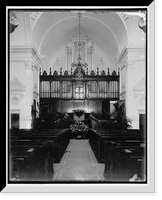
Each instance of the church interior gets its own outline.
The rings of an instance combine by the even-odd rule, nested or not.
[[[146,82],[147,78],[146,53],[146,42],[147,38],[146,21],[147,9],[136,10],[90,9],[22,9],[8,9],[9,26],[8,24],[9,61],[8,71],[9,97],[8,144],[9,182],[32,182],[73,183],[80,182],[87,183],[138,182],[147,183],[147,135]]]

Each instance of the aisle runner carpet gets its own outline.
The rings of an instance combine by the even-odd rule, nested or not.
[[[54,167],[55,173],[53,179],[53,181],[68,181],[66,182],[73,181],[96,181],[96,182],[105,180],[104,179],[103,174],[104,168],[104,164],[99,164],[96,159],[92,150],[89,144],[88,140],[78,140],[72,139],[74,140],[71,140],[61,161],[62,162],[58,164],[54,163]]]

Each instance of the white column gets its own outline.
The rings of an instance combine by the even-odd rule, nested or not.
[[[25,69],[26,71],[25,76],[26,84],[25,82],[26,91],[25,100],[25,104],[21,111],[22,116],[21,121],[21,128],[25,128],[29,129],[32,128],[32,121],[31,110],[31,106],[33,102],[33,62],[31,60],[27,60],[26,62],[25,60],[24,66],[25,64]]]

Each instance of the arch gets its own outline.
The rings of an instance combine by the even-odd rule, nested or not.
[[[111,13],[107,14],[100,15],[100,17],[92,12],[88,12],[84,12],[81,18],[81,24],[84,28],[87,33],[88,31],[88,38],[98,43],[111,58],[109,59],[110,63],[113,62],[113,67],[115,67],[115,63],[118,56],[121,52],[127,43],[128,39],[126,27],[123,20],[116,12]],[[54,49],[65,41],[70,40],[72,31],[78,26],[78,17],[75,13],[66,12],[62,14],[58,12],[53,14],[54,13],[44,13],[38,18],[33,30],[32,40],[37,49],[39,54],[45,55],[45,61],[44,59],[45,68],[50,66],[46,66],[48,57],[48,65],[50,62],[51,56]],[[49,24],[46,23],[49,17]],[[107,17],[104,19],[103,15]],[[119,29],[118,27],[119,24]]]
[[[118,45],[118,47],[120,50],[120,51],[122,50],[121,47],[118,37],[116,36],[116,32],[113,31],[111,27],[100,19],[96,19],[98,18],[95,16],[91,16],[87,14],[89,14],[87,10],[87,13],[85,13],[83,14],[81,19],[82,19],[86,18],[90,20],[90,19],[103,26],[107,28],[112,34],[114,38],[115,38]],[[39,52],[44,39],[49,32],[55,27],[59,24],[68,20],[75,19],[77,19],[76,13],[75,15],[71,13],[71,16],[69,16],[69,15],[65,17],[60,19],[53,24],[49,27],[47,29],[44,34],[39,43],[38,52]],[[117,23],[122,24],[123,28],[123,31],[125,28],[125,34],[127,34],[126,27],[124,20],[122,18],[119,13],[115,12],[113,14],[114,19],[116,18]],[[33,32],[35,32],[34,34],[36,34],[36,31],[37,27],[40,25],[44,18],[48,17],[48,11],[46,14],[45,12],[41,14],[37,20],[37,21],[34,28]],[[110,13],[109,15],[111,15]]]
[[[43,42],[43,41],[48,34],[53,28],[58,27],[56,26],[70,19],[77,18],[77,16],[71,16],[63,19],[62,19],[54,24],[47,30],[42,39],[40,43],[38,48],[38,52],[40,52],[41,46]],[[101,24],[109,30],[115,39],[117,43],[119,50],[120,53],[121,49],[118,39],[115,34],[110,28],[110,27],[100,20],[96,19],[96,18],[84,15],[85,16],[81,16],[84,18],[90,19],[98,23],[99,24]]]

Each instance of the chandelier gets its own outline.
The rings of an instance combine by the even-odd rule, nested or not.
[[[81,59],[80,53],[81,47],[82,45],[80,41],[80,35],[81,31],[80,24],[80,18],[82,14],[83,13],[79,12],[77,14],[79,18],[79,31],[78,35],[79,33],[79,38],[78,45],[79,55],[77,60],[79,61],[76,63],[73,62],[71,65],[72,67],[76,67],[78,72],[77,75],[79,77],[83,76],[82,75],[82,73],[81,72],[83,67],[87,68],[86,67],[89,65],[87,63],[83,63],[81,62],[82,58]]]

